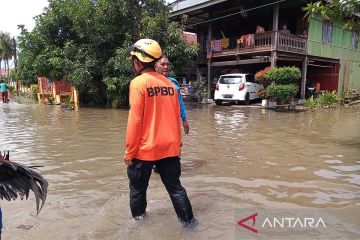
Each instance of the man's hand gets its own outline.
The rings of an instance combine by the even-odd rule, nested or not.
[[[186,119],[184,122],[183,120],[183,126],[185,134],[188,134],[189,132],[189,125]]]
[[[124,155],[124,161],[127,166],[129,166],[133,164],[132,159],[127,159]]]

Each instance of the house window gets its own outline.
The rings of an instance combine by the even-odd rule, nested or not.
[[[326,22],[324,22],[323,25],[323,42],[329,44],[331,43],[332,39],[332,35],[333,27],[332,23]]]
[[[359,36],[359,32],[352,32],[352,49],[358,49]]]

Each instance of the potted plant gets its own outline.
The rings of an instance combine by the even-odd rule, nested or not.
[[[264,89],[258,89],[256,92],[258,96],[262,99],[262,105],[263,107],[267,107],[268,105],[268,101],[269,95],[266,89],[262,88]]]
[[[298,86],[294,84],[290,84],[282,85],[284,84],[278,85],[273,84],[275,85],[270,85],[267,89],[268,93],[272,98],[276,100],[282,105],[286,102],[288,103],[293,100],[294,97],[298,91]]]
[[[292,67],[281,67],[277,68],[277,67],[270,69],[267,73],[265,77],[272,84],[267,87],[268,93],[271,98],[276,100],[279,104],[284,105],[284,103],[292,101],[298,91],[298,87],[295,82],[301,77],[301,73],[299,68],[294,66]]]
[[[207,88],[203,80],[204,79],[200,76],[199,75],[196,81],[192,82],[193,90],[196,95],[197,99],[203,102],[206,102],[207,92]]]

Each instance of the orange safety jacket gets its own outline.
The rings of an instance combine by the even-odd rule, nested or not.
[[[131,81],[129,98],[130,102],[130,108],[128,120],[126,139],[126,146],[125,159],[137,159],[147,161],[159,160],[163,158],[178,156],[180,155],[181,136],[180,121],[180,110],[178,98],[178,93],[175,87],[171,81],[165,77],[155,72],[147,72],[137,77]]]

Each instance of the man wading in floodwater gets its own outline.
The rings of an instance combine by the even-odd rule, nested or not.
[[[139,220],[144,217],[147,204],[146,193],[153,166],[156,165],[162,181],[166,188],[169,194],[177,215],[184,227],[193,227],[198,224],[193,215],[192,208],[185,189],[182,186],[179,178],[181,173],[180,160],[181,131],[180,126],[180,110],[177,91],[173,84],[165,77],[155,72],[154,67],[156,61],[160,59],[162,54],[162,50],[156,41],[149,39],[141,39],[135,43],[131,52],[131,59],[134,67],[139,76],[132,80],[130,84],[130,107],[127,130],[126,141],[126,152],[124,158],[125,162],[128,166],[127,171],[129,180],[130,196],[130,206],[133,218]]]
[[[181,118],[183,126],[184,131],[185,135],[189,133],[189,125],[187,121],[186,109],[182,97],[180,90],[181,85],[177,81],[175,78],[171,77],[168,76],[170,63],[168,57],[164,55],[163,54],[160,60],[156,62],[155,67],[156,72],[168,78],[174,85],[178,92],[178,96],[180,107]],[[155,166],[154,167],[154,172],[158,174],[158,172]]]
[[[187,119],[186,109],[181,95],[180,90],[181,85],[179,83],[175,78],[171,77],[168,76],[169,72],[170,63],[168,57],[164,55],[163,55],[160,60],[156,62],[155,67],[156,72],[168,78],[173,83],[176,88],[178,92],[178,96],[180,107],[181,118],[183,126],[184,132],[185,134],[189,134],[189,125]]]

